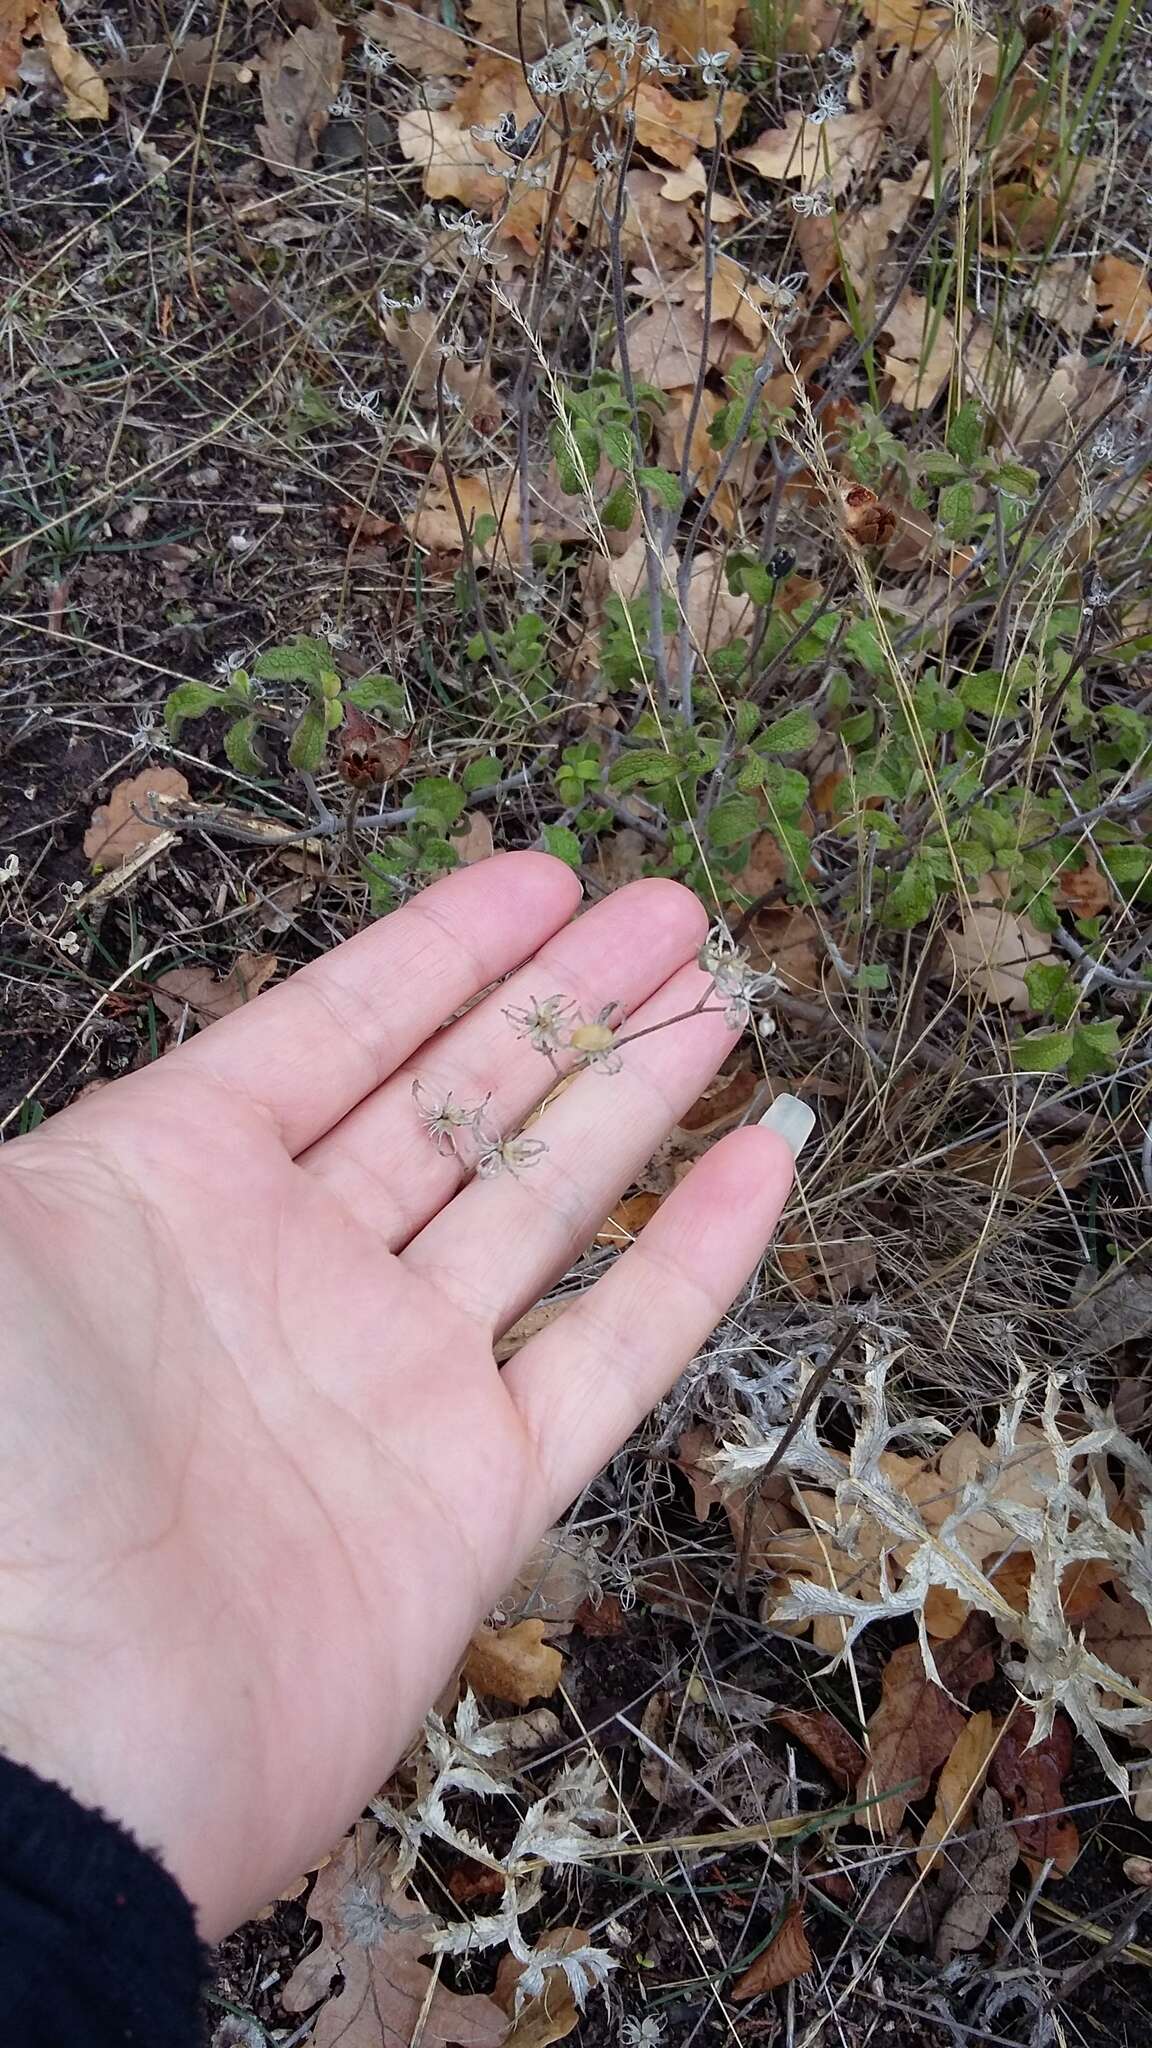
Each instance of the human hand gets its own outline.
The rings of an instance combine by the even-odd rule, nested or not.
[[[521,1173],[476,1180],[421,1127],[411,1087],[470,1106],[491,1094],[487,1122],[513,1133],[555,1082],[547,1063],[509,1028],[504,1008],[562,994],[592,1017],[614,998],[627,1010],[629,1035],[696,1005],[709,985],[694,960],[707,924],[697,900],[670,882],[637,882],[570,924],[580,891],[572,873],[545,856],[516,853],[460,871],[171,1055],[84,1100],[0,1154],[0,1275],[7,1320],[0,1370],[0,1747],[126,1824],[161,1856],[195,1903],[206,1938],[220,1936],[320,1855],[386,1777],[475,1627],[537,1540],[688,1363],[760,1256],[791,1184],[792,1153],[772,1132],[749,1127],[720,1140],[663,1205],[639,1240],[581,1300],[497,1371],[492,1342],[569,1266],[652,1150],[711,1077],[735,1038],[718,1007],[630,1044],[615,1075],[582,1071],[531,1129],[548,1147]],[[513,977],[443,1029],[443,1020],[515,967]]]

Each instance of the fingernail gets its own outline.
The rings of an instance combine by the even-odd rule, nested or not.
[[[760,1126],[772,1130],[788,1144],[794,1156],[798,1156],[810,1136],[816,1121],[815,1112],[800,1099],[790,1094],[779,1095],[760,1119]]]

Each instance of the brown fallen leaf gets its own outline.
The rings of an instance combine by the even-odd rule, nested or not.
[[[699,1521],[706,1521],[713,1507],[723,1505],[723,1494],[717,1486],[712,1471],[700,1462],[703,1456],[716,1452],[717,1444],[713,1431],[702,1425],[695,1425],[682,1433],[678,1441],[674,1465],[687,1479],[692,1490],[694,1514]]]
[[[825,1710],[780,1709],[773,1716],[774,1723],[806,1747],[842,1791],[851,1793],[866,1768],[867,1760],[862,1747],[835,1715]]]
[[[927,1872],[939,1860],[941,1842],[950,1842],[963,1826],[967,1814],[982,1784],[997,1741],[997,1727],[990,1712],[983,1710],[972,1715],[959,1734],[941,1770],[933,1813],[925,1827],[917,1857],[919,1869]]]
[[[1062,1781],[1072,1762],[1073,1738],[1071,1722],[1058,1711],[1051,1732],[1036,1745],[1029,1747],[1035,1719],[1029,1708],[1016,1708],[989,1762],[988,1782],[1002,1794],[1016,1823],[1014,1830],[1020,1852],[1034,1878],[1049,1860],[1057,1877],[1070,1870],[1080,1852],[1076,1822],[1060,1810],[1066,1805]]]
[[[377,6],[371,12],[359,16],[357,26],[365,39],[386,49],[402,68],[421,77],[462,75],[467,72],[469,53],[462,37],[447,27],[438,19],[413,7],[399,5],[390,7]]]
[[[544,1620],[550,1637],[567,1634],[584,1604],[598,1595],[601,1577],[601,1563],[594,1545],[570,1531],[553,1529],[535,1546],[510,1587],[502,1595],[492,1611],[496,1621]]]
[[[997,1139],[977,1142],[957,1149],[950,1155],[949,1168],[963,1178],[1028,1197],[1043,1196],[1061,1188],[1072,1191],[1082,1183],[1092,1169],[1092,1147],[1085,1141],[1043,1144],[1017,1130],[1003,1132]]]
[[[137,851],[171,828],[148,820],[153,798],[162,795],[186,801],[191,795],[185,776],[177,770],[157,765],[115,784],[106,803],[95,810],[83,841],[84,852],[96,869],[109,870],[118,867]]]
[[[923,0],[860,0],[861,10],[874,29],[877,49],[882,50],[900,46],[919,51],[948,37],[955,23],[951,14],[923,4]]]
[[[611,1213],[597,1233],[594,1240],[596,1244],[624,1247],[632,1243],[661,1205],[661,1197],[652,1192],[638,1192],[622,1200]]]
[[[1105,256],[1096,265],[1093,274],[1098,320],[1104,326],[1118,332],[1124,341],[1144,352],[1152,352],[1152,289],[1149,285],[1148,268],[1114,256]]]
[[[1003,1806],[997,1791],[985,1786],[977,1805],[978,1826],[952,1847],[938,1867],[938,1888],[949,1900],[939,1926],[935,1946],[936,1961],[945,1963],[978,1947],[988,1933],[994,1919],[1008,1901],[1012,1873],[1020,1854],[1015,1831],[1005,1824]]]
[[[516,1988],[529,1963],[507,1953],[498,1966],[492,1999],[513,2022],[511,2030],[505,2037],[503,2048],[545,2048],[572,2033],[579,2022],[580,2013],[565,1973],[558,1964],[544,1971],[544,1986],[539,1994],[526,2000],[516,2014]],[[574,1927],[548,1929],[536,1946],[543,1951],[570,1953],[584,1946],[589,1938],[583,1931]]]
[[[949,313],[931,308],[927,300],[909,288],[905,288],[884,323],[891,345],[883,355],[883,368],[891,381],[893,401],[912,411],[926,410],[934,404],[951,376],[956,346],[956,328]]]
[[[473,533],[478,519],[496,518],[499,529],[475,549],[486,561],[507,557],[509,545],[519,546],[519,485],[515,471],[493,469],[481,475],[464,475],[454,478],[455,492],[468,530]],[[404,515],[404,527],[418,544],[432,553],[459,554],[463,548],[459,518],[451,489],[438,471],[433,471],[413,511]],[[565,504],[554,504],[538,490],[531,495],[530,538],[534,541],[563,541],[586,538],[583,527],[577,524]]]
[[[700,149],[712,146],[715,134],[715,112],[717,96],[714,91],[702,100],[677,99],[664,87],[653,80],[642,78],[634,91],[635,132],[638,145],[665,161],[683,170]],[[721,128],[725,139],[730,137],[739,123],[745,103],[745,95],[738,92],[725,92]]]
[[[926,1676],[918,1642],[896,1648],[883,1672],[881,1701],[868,1725],[869,1765],[859,1780],[858,1799],[879,1799],[868,1811],[868,1824],[879,1834],[888,1838],[898,1830],[908,1805],[923,1798],[937,1769],[951,1752],[967,1721],[959,1703],[975,1685],[993,1677],[994,1663],[988,1646],[989,1628],[984,1616],[972,1615],[961,1634],[941,1646],[935,1659],[944,1690]]]
[[[699,50],[718,51],[725,48],[734,54],[738,46],[734,38],[735,24],[744,0],[647,0],[636,9],[640,20],[658,29],[661,51],[683,65],[695,65]]]
[[[1078,1342],[1096,1355],[1126,1344],[1141,1341],[1152,1332],[1152,1276],[1136,1261],[1110,1266],[1102,1276],[1090,1268],[1084,1270],[1073,1304]]]
[[[751,1067],[739,1065],[732,1071],[720,1071],[688,1110],[683,1113],[677,1128],[697,1138],[713,1135],[730,1127],[749,1109],[762,1083],[762,1077]]]
[[[476,28],[476,38],[478,43],[517,57],[522,43],[524,57],[529,60],[540,57],[549,49],[562,46],[570,36],[567,14],[561,0],[469,0],[467,11]]]
[[[1027,913],[1009,910],[1005,901],[1012,888],[1007,874],[993,870],[972,885],[968,907],[962,913],[960,928],[943,934],[956,975],[993,1003],[1005,1005],[1016,1015],[1036,1014],[1024,976],[1033,964],[1057,965],[1049,940]]]
[[[179,1024],[187,1008],[192,1011],[198,1024],[202,1027],[225,1017],[255,998],[280,964],[277,955],[241,952],[227,974],[219,978],[207,965],[172,970],[158,977],[150,985],[156,1005],[170,1023]]]
[[[127,56],[110,59],[101,65],[101,76],[104,81],[114,83],[175,86],[181,85],[201,90],[211,82],[215,86],[236,86],[250,83],[256,73],[256,60],[244,64],[219,57],[215,36],[187,36],[177,50],[167,43],[148,45]]]
[[[1038,316],[1050,322],[1077,341],[1088,331],[1095,318],[1096,304],[1092,275],[1085,267],[1073,259],[1068,258],[1041,265],[1038,269],[1031,288],[1031,304]]]
[[[550,1697],[560,1683],[564,1662],[561,1652],[543,1641],[550,1628],[548,1621],[525,1620],[503,1629],[481,1628],[473,1635],[464,1665],[464,1678],[479,1697],[496,1699],[519,1706],[526,1706],[533,1700]]]
[[[1059,875],[1058,892],[1062,904],[1077,918],[1089,918],[1097,916],[1110,909],[1113,901],[1113,890],[1110,878],[1094,861],[1087,861],[1078,869],[1064,868]]]
[[[800,1901],[792,1900],[781,1924],[756,1961],[732,1984],[730,1995],[734,2001],[747,2000],[779,1988],[810,1972],[815,1963],[805,1930]]]
[[[445,350],[440,340],[438,316],[426,308],[417,308],[406,314],[403,324],[391,316],[385,322],[386,337],[409,369],[413,389],[422,397],[433,399],[441,374],[446,391],[451,393],[465,419],[483,433],[495,432],[503,417],[503,407],[482,364],[465,364],[459,356]]]
[[[736,161],[746,164],[764,178],[797,183],[807,192],[825,183],[834,196],[844,193],[857,175],[867,171],[881,146],[883,133],[879,115],[872,109],[836,115],[818,124],[808,121],[802,110],[791,110],[781,128],[764,131],[755,142],[734,152]]]
[[[337,1973],[343,1978],[343,1989],[323,2006],[310,2037],[314,2048],[402,2048],[417,2036],[432,2048],[501,2048],[508,2031],[507,2015],[492,1999],[483,1995],[463,1996],[437,1980],[421,1958],[430,1950],[438,1925],[419,1902],[389,1885],[396,1858],[381,1851],[376,1823],[360,1822],[318,1877],[307,1906],[308,1916],[321,1924],[323,1941],[294,1971],[279,1996],[286,2012],[303,2013],[327,1994]]]
[[[298,27],[291,36],[274,38],[261,62],[260,85],[264,122],[255,129],[263,156],[275,175],[282,176],[310,167],[315,160],[321,135],[328,124],[330,107],[339,91],[344,65],[342,36],[333,16],[316,0],[313,9],[313,25]]]
[[[70,43],[55,6],[41,6],[38,19],[39,31],[54,74],[65,95],[65,115],[73,121],[107,120],[111,111],[107,89],[96,68],[84,54]]]
[[[39,11],[38,0],[0,0],[0,102],[8,91],[19,86],[19,72],[25,36],[31,33]]]

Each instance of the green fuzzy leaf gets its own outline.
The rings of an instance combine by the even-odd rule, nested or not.
[[[1073,1049],[1068,1068],[1068,1079],[1075,1085],[1091,1074],[1109,1072],[1121,1058],[1122,1048],[1119,1039],[1119,1024],[1115,1018],[1080,1022],[1075,1028]]]
[[[1072,1054],[1075,1034],[1071,1031],[1031,1032],[1015,1042],[1012,1047],[1013,1064],[1025,1071],[1046,1073],[1062,1069],[1068,1062]]]
[[[391,675],[369,672],[343,691],[345,701],[366,712],[381,710],[397,721],[407,718],[406,696],[403,688]]]
[[[888,968],[880,963],[860,965],[855,971],[853,978],[855,985],[866,990],[884,992],[889,988],[890,977]]]
[[[963,475],[963,466],[954,456],[938,450],[927,451],[916,458],[916,465],[922,477],[932,482],[951,482]]]
[[[1019,695],[1019,687],[1013,679],[994,670],[986,670],[966,677],[960,682],[957,694],[966,709],[984,717],[1002,717],[1014,715]]]
[[[975,517],[976,501],[973,486],[968,481],[958,481],[942,490],[939,497],[938,516],[940,524],[952,538],[962,541],[970,537]]]
[[[921,853],[912,858],[889,890],[883,909],[883,921],[894,929],[909,929],[922,922],[933,913],[939,893],[939,883],[931,865]]]
[[[969,400],[962,405],[953,417],[948,427],[946,438],[949,453],[969,467],[973,467],[981,452],[983,440],[983,418],[979,407],[974,401]]]
[[[496,516],[490,512],[481,514],[475,521],[472,531],[472,542],[478,548],[484,548],[499,530],[499,522]]]
[[[637,471],[637,481],[671,512],[678,512],[684,500],[679,479],[668,470],[658,467],[644,467]]]
[[[169,694],[165,706],[165,723],[173,735],[177,735],[184,721],[197,718],[227,702],[227,692],[209,684],[191,680],[180,684]]]
[[[784,714],[766,727],[757,742],[757,751],[772,754],[785,754],[803,751],[814,744],[819,735],[819,726],[812,712],[804,707]]]
[[[708,823],[708,837],[711,844],[721,850],[735,847],[756,832],[761,824],[758,806],[751,796],[734,793],[721,799],[712,811]]]
[[[445,777],[429,777],[418,781],[411,790],[410,799],[429,820],[446,828],[455,823],[465,808],[465,797],[461,786]]]
[[[732,715],[735,734],[738,742],[744,744],[751,740],[760,722],[760,712],[756,705],[745,699],[740,699],[733,708]]]
[[[636,493],[630,481],[622,481],[613,490],[601,506],[599,515],[602,526],[611,530],[626,532],[631,525],[637,508]]]
[[[846,745],[857,746],[865,744],[872,736],[875,726],[875,712],[869,709],[843,720],[840,727],[840,736]]]
[[[998,489],[1005,495],[1024,502],[1034,498],[1040,485],[1037,471],[1025,465],[1014,463],[1007,463],[997,466],[992,479]]]
[[[870,676],[881,678],[888,674],[888,658],[872,621],[861,618],[852,622],[843,635],[840,644],[844,651],[860,664]]]
[[[667,752],[652,749],[631,751],[618,758],[609,772],[609,783],[613,788],[628,789],[639,787],[660,787],[676,777],[678,772],[677,764]]]
[[[740,589],[754,604],[765,607],[773,603],[777,585],[764,565],[757,561],[752,561],[741,567],[738,578]]]
[[[544,850],[560,859],[574,869],[578,869],[582,864],[583,852],[581,841],[574,832],[565,827],[557,825],[544,825],[541,834]]]
[[[601,418],[599,425],[600,442],[605,456],[614,468],[626,472],[631,471],[635,451],[632,435],[628,427],[619,421]]]
[[[770,807],[773,824],[778,818],[790,819],[800,815],[808,799],[810,786],[807,778],[800,772],[772,759],[759,759],[758,785]]]
[[[345,714],[344,705],[337,699],[325,699],[322,709],[326,730],[330,732],[337,730],[343,722]]]
[[[292,766],[302,773],[316,774],[323,763],[327,739],[327,729],[324,711],[319,705],[309,705],[295,729],[288,750],[288,757]]]
[[[1117,886],[1125,890],[1131,890],[1142,885],[1152,871],[1152,848],[1134,843],[1122,844],[1101,844],[1101,852],[1104,863]]]
[[[258,656],[254,666],[254,673],[262,679],[276,682],[297,683],[320,689],[324,674],[332,671],[331,654],[327,643],[314,638],[300,636],[290,645],[273,646]]]
[[[1059,963],[1034,963],[1025,969],[1024,978],[1031,1007],[1038,1013],[1052,1013],[1062,1025],[1075,1010],[1077,999],[1076,988],[1067,967]]]
[[[738,638],[714,650],[707,658],[714,675],[721,679],[739,678],[746,668],[748,655],[748,642]]]
[[[802,829],[786,819],[776,818],[770,829],[771,837],[788,864],[788,881],[794,887],[802,881],[811,863],[811,843],[809,837]]]
[[[254,742],[257,729],[257,720],[255,714],[248,714],[234,722],[226,731],[224,737],[224,750],[231,765],[241,774],[259,777],[267,772],[266,766],[255,749]]]
[[[461,777],[461,785],[465,792],[470,794],[499,780],[502,773],[502,764],[496,756],[490,754],[479,758],[469,763],[465,768]]]

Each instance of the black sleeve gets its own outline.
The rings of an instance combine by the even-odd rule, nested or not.
[[[120,1827],[23,1767],[0,1756],[0,2030],[5,2048],[196,2048],[201,2039],[200,1991],[205,1979],[206,1952],[198,1940],[191,1906],[173,1878]]]

